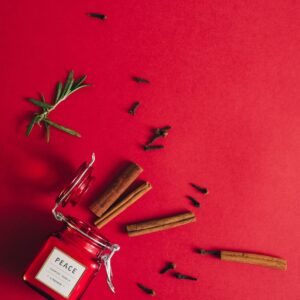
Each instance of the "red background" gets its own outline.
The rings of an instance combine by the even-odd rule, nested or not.
[[[141,177],[153,183],[153,190],[102,230],[103,234],[121,245],[121,250],[113,260],[114,278],[117,294],[111,294],[106,286],[104,270],[94,281],[82,299],[149,299],[134,285],[138,281],[156,290],[157,299],[195,300],[200,299],[300,299],[299,228],[299,165],[300,128],[299,115],[300,77],[299,2],[290,0],[250,1],[195,1],[189,0],[153,1],[70,1],[9,0],[1,2],[0,17],[1,51],[0,61],[1,69],[1,150],[1,235],[0,274],[2,299],[41,299],[21,281],[21,275],[49,233],[60,227],[50,212],[57,194],[82,162],[89,159],[92,152],[96,153],[95,182],[88,196],[72,213],[93,220],[86,207],[128,159],[139,163],[145,170]],[[51,114],[52,119],[79,131],[82,135],[81,140],[52,129],[51,143],[47,145],[41,131],[37,126],[29,138],[25,137],[26,124],[36,108],[24,99],[43,92],[49,102],[57,80],[63,80],[72,68],[77,75],[88,74],[88,82],[94,85],[75,94]],[[194,247],[219,248],[250,251],[278,256],[288,259],[288,268],[286,272],[254,266],[224,262],[210,257],[202,257],[193,252]],[[180,228],[130,239],[123,231],[124,224],[178,212],[189,208],[197,214],[197,222]],[[145,153],[140,147],[149,137],[151,128],[170,124],[174,128],[163,142],[166,149]],[[179,281],[168,274],[162,276],[157,273],[167,260],[176,262],[178,271],[199,277],[199,282]],[[207,186],[211,192],[206,196],[199,195],[188,185],[191,181]],[[150,79],[151,85],[138,85],[130,79],[133,74]],[[142,102],[137,115],[133,117],[126,112],[135,100]],[[108,19],[104,22],[88,17],[87,12],[107,13]],[[199,209],[194,208],[185,197],[189,194],[197,197],[203,206]]]

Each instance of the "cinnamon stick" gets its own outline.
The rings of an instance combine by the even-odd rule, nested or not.
[[[221,260],[229,261],[233,261],[243,263],[253,264],[268,267],[274,268],[282,270],[286,270],[287,268],[287,261],[283,259],[275,257],[264,255],[251,253],[247,253],[231,251],[226,251],[222,250],[220,253]]]
[[[169,217],[150,220],[148,221],[142,222],[135,224],[131,224],[126,226],[126,229],[129,236],[136,236],[150,233],[154,232],[168,229],[176,227],[196,221],[196,219],[195,215],[191,212],[187,212]]]
[[[122,172],[102,194],[98,199],[91,204],[89,208],[93,213],[99,217],[101,217],[107,210],[135,180],[139,176],[143,170],[140,166],[134,163],[130,163],[126,169]]]
[[[198,249],[195,251],[203,255],[209,254],[221,259],[221,260],[237,262],[249,264],[259,265],[261,266],[274,268],[282,270],[286,270],[287,268],[287,261],[283,259],[280,258],[267,255],[258,254],[252,253],[242,252],[223,250],[212,250]]]
[[[139,199],[152,188],[151,184],[148,182],[143,182],[143,183],[139,185],[136,189],[129,194],[119,203],[107,211],[101,218],[97,219],[94,223],[98,228],[101,228],[114,218],[117,216],[134,203]]]

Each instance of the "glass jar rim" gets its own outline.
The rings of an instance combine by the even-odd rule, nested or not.
[[[69,228],[73,229],[86,238],[98,246],[100,246],[103,248],[110,249],[110,250],[115,246],[103,237],[92,227],[87,223],[77,218],[68,216],[63,219],[63,221]]]

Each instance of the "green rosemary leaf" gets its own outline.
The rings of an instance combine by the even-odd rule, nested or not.
[[[42,93],[40,94],[41,98],[41,101],[44,103],[46,103],[44,95]],[[46,108],[45,108],[43,108],[43,112],[45,112],[46,114],[47,110]]]
[[[73,77],[74,73],[73,71],[70,71],[68,75],[66,85],[65,83],[64,89],[61,95],[59,100],[63,100],[66,96],[68,96],[69,93],[72,87],[74,81]]]
[[[26,136],[29,136],[35,124],[37,123],[38,119],[39,116],[37,115],[35,115],[32,119],[27,127],[26,134]]]
[[[63,83],[59,82],[56,87],[56,93],[55,102],[53,103],[57,103],[59,100],[61,95],[62,89],[62,84]]]
[[[42,101],[39,101],[32,98],[27,98],[28,101],[35,105],[45,109],[49,109],[52,108],[52,105],[49,104]]]
[[[50,141],[50,125],[49,124],[45,122],[44,125],[45,125],[46,133],[46,140],[48,144]]]
[[[87,87],[92,85],[89,84],[85,84],[81,85],[76,88],[71,90],[69,94],[70,95],[76,91],[77,91],[82,88]]]
[[[43,121],[53,127],[60,130],[65,132],[69,134],[77,137],[81,137],[80,133],[77,132],[73,130],[56,123],[51,121],[48,119],[44,119]]]
[[[74,82],[73,87],[72,85],[72,90],[76,89],[80,86],[81,86],[82,83],[86,80],[87,76],[88,75],[85,75],[83,76]]]
[[[56,93],[54,99],[54,103],[51,105],[45,101],[45,97],[41,94],[41,100],[37,100],[32,98],[27,98],[27,100],[38,107],[42,108],[42,112],[38,114],[34,114],[33,118],[27,127],[26,133],[27,137],[31,132],[35,124],[39,124],[39,126],[41,122],[44,122],[46,133],[47,143],[50,139],[50,126],[54,127],[71,135],[78,137],[80,137],[79,133],[73,130],[51,121],[48,118],[50,112],[57,108],[60,103],[68,98],[71,94],[80,89],[91,85],[84,83],[87,77],[86,74],[75,81],[74,80],[74,72],[70,71],[65,82],[66,83],[59,82],[56,86]]]

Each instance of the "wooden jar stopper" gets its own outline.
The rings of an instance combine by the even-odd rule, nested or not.
[[[89,208],[96,216],[101,217],[107,210],[126,190],[135,180],[142,172],[144,170],[140,166],[134,163],[130,163],[123,171],[108,187],[100,196],[97,200],[92,203]]]

